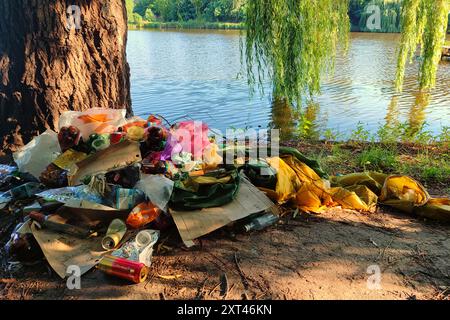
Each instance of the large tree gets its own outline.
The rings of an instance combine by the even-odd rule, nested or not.
[[[82,110],[94,107],[115,108],[126,108],[131,113],[129,69],[126,59],[127,27],[127,16],[125,0],[0,0],[0,147],[4,150],[9,150],[28,142],[32,137],[48,128],[56,128],[60,113],[66,110]]]

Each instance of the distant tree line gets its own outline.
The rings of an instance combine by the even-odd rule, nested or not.
[[[144,22],[169,22],[192,21],[192,20],[210,22],[244,22],[245,18],[245,8],[246,2],[251,0],[126,0],[129,19],[129,23],[141,25]],[[402,0],[350,0],[349,13],[352,29],[353,31],[374,32],[400,32],[401,8]],[[373,5],[379,8],[380,18],[380,28],[372,28],[374,9]]]
[[[245,17],[245,12],[244,8],[245,4],[245,0],[126,0],[129,18],[129,22],[139,24],[145,21],[151,22],[155,21],[164,22],[182,21],[199,20],[211,22],[243,22]]]

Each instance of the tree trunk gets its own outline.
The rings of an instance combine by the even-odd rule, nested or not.
[[[132,112],[130,95],[129,68],[126,60],[127,20],[125,0],[0,0],[0,146],[3,151],[13,151],[19,146],[28,142],[35,136],[49,128],[56,129],[60,113],[67,110],[83,110],[94,107],[111,108],[127,108],[129,116]],[[77,11],[67,9],[73,5],[79,6],[81,12],[79,25],[77,19],[70,20],[71,15],[76,17]]]

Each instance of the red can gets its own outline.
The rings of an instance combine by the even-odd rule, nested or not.
[[[97,268],[108,274],[116,276],[123,279],[129,280],[137,284],[144,282],[147,278],[148,274],[148,268],[142,263],[135,261],[128,260],[123,258],[107,255],[102,259]]]

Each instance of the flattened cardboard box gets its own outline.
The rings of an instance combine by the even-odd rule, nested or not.
[[[200,210],[186,211],[177,211],[171,210],[170,212],[178,229],[183,242],[189,247],[193,245],[193,240],[216,230],[227,225],[232,222],[242,219],[250,215],[271,210],[275,215],[279,214],[277,207],[267,196],[246,179],[242,177],[239,191],[235,200],[228,204],[220,207],[208,208]]]

